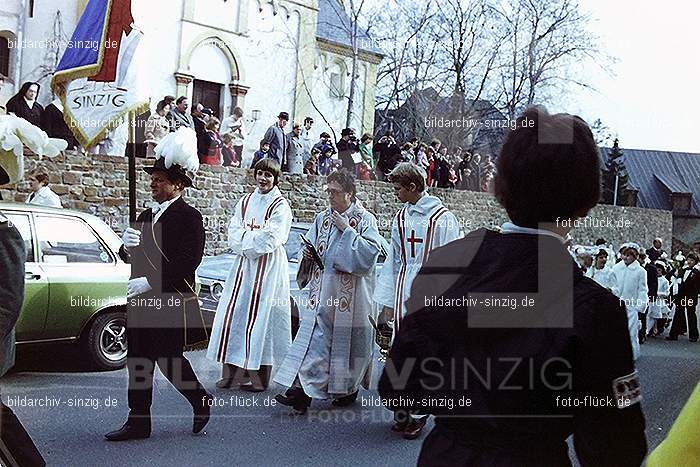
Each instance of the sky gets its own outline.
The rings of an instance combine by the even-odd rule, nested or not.
[[[649,149],[700,153],[700,55],[698,51],[700,28],[700,4],[685,0],[666,0],[662,2],[647,0],[580,0],[581,7],[592,15],[590,30],[601,38],[601,51],[619,60],[611,66],[615,76],[609,76],[592,63],[585,66],[583,78],[596,88],[597,92],[574,88],[563,104],[564,108],[549,108],[553,110],[578,114],[590,123],[599,118],[618,137],[622,148]]]

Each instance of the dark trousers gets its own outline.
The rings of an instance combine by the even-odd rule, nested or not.
[[[29,435],[11,409],[0,402],[0,465],[11,467],[44,467],[46,463]]]
[[[676,338],[684,331],[686,324],[686,311],[687,313],[688,337],[692,340],[697,340],[699,336],[698,325],[697,327],[696,305],[693,301],[693,306],[689,306],[686,302],[685,306],[683,300],[689,301],[692,299],[682,298],[676,303],[676,310],[674,315],[669,333],[669,337]]]
[[[642,313],[638,311],[638,318],[641,322],[641,328],[638,334],[638,338],[640,342],[644,341],[646,337],[647,319],[647,312]]]
[[[193,408],[200,406],[207,393],[199,381],[189,362],[183,355],[182,329],[165,329],[128,329],[128,336],[129,347],[127,361],[127,366],[129,375],[128,392],[128,403],[131,415],[148,415],[152,404],[153,378],[156,365],[176,389],[186,398]]]

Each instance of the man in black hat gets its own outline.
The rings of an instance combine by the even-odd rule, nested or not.
[[[276,123],[269,127],[264,136],[262,142],[270,144],[269,157],[276,158],[283,171],[288,171],[287,164],[287,158],[288,142],[284,132],[284,128],[289,120],[289,114],[286,112],[281,112],[278,116],[278,120]]]
[[[341,138],[336,145],[339,157],[342,163],[342,167],[348,170],[351,174],[356,174],[355,168],[356,164],[355,160],[353,158],[353,154],[359,154],[359,145],[356,138],[354,130],[351,128],[346,128],[341,131]]]
[[[182,190],[192,185],[192,180],[179,163],[171,161],[171,167],[167,168],[162,156],[154,166],[143,168],[151,177],[150,185],[155,205],[141,213],[134,227],[127,229],[123,236],[124,245],[120,250],[120,256],[133,267],[128,287],[129,300],[127,322],[128,355],[127,366],[129,375],[128,392],[129,416],[123,427],[104,436],[110,441],[149,438],[151,430],[150,409],[152,398],[152,384],[156,363],[163,373],[193,407],[193,433],[199,433],[208,422],[212,397],[199,382],[188,360],[183,357],[183,349],[206,345],[206,329],[202,320],[196,295],[194,291],[195,271],[202,259],[205,241],[205,235],[201,213],[181,199]],[[172,133],[161,141],[164,152],[173,145],[169,140],[178,133]]]

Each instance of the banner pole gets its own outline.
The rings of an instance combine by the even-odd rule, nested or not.
[[[137,217],[136,206],[136,148],[135,115],[131,112],[129,115],[129,140],[130,150],[127,150],[128,158],[129,207],[129,220],[130,224],[135,222]]]

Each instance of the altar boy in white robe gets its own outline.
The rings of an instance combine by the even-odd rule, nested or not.
[[[300,327],[292,345],[273,381],[290,388],[285,394],[278,394],[275,398],[279,403],[292,407],[298,413],[304,413],[313,399],[333,399],[333,405],[346,406],[355,402],[360,386],[368,387],[373,346],[373,330],[367,317],[372,311],[372,295],[374,291],[376,262],[383,241],[378,231],[376,218],[356,201],[354,178],[347,171],[343,170],[328,175],[326,190],[331,207],[318,214],[306,237],[314,249],[302,248],[303,257],[297,279],[301,289],[309,285],[309,301],[301,307]],[[314,260],[313,250],[319,257]]]
[[[246,195],[237,203],[228,231],[228,245],[236,256],[217,307],[207,357],[223,364],[222,379],[217,383],[217,387],[228,388],[233,386],[242,370],[246,370],[251,380],[240,385],[241,389],[253,392],[264,391],[268,385],[272,368],[281,363],[291,343],[291,323],[289,291],[288,263],[284,245],[287,241],[292,223],[292,211],[277,186],[282,172],[274,159],[267,158],[259,161],[254,168],[257,187],[254,192]]]
[[[646,270],[639,264],[638,259],[639,253],[637,248],[628,245],[622,252],[622,260],[614,266],[613,271],[615,273],[617,285],[619,293],[618,296],[625,306],[628,316],[629,329],[632,346],[634,361],[638,358],[640,353],[639,334],[641,327],[641,323],[639,319],[639,313],[645,312],[648,302],[648,291]]]
[[[394,333],[400,332],[400,323],[406,315],[405,304],[409,297],[412,283],[431,251],[452,241],[462,237],[457,219],[443,204],[439,198],[425,194],[425,173],[422,168],[412,163],[406,162],[397,165],[388,177],[388,181],[393,184],[395,194],[404,205],[392,220],[391,247],[375,289],[374,299],[382,308],[382,315],[379,320],[379,324],[394,321]],[[405,410],[395,410],[394,415],[395,422],[391,430],[402,433],[405,439],[417,439],[426,421],[428,416],[415,419]]]

